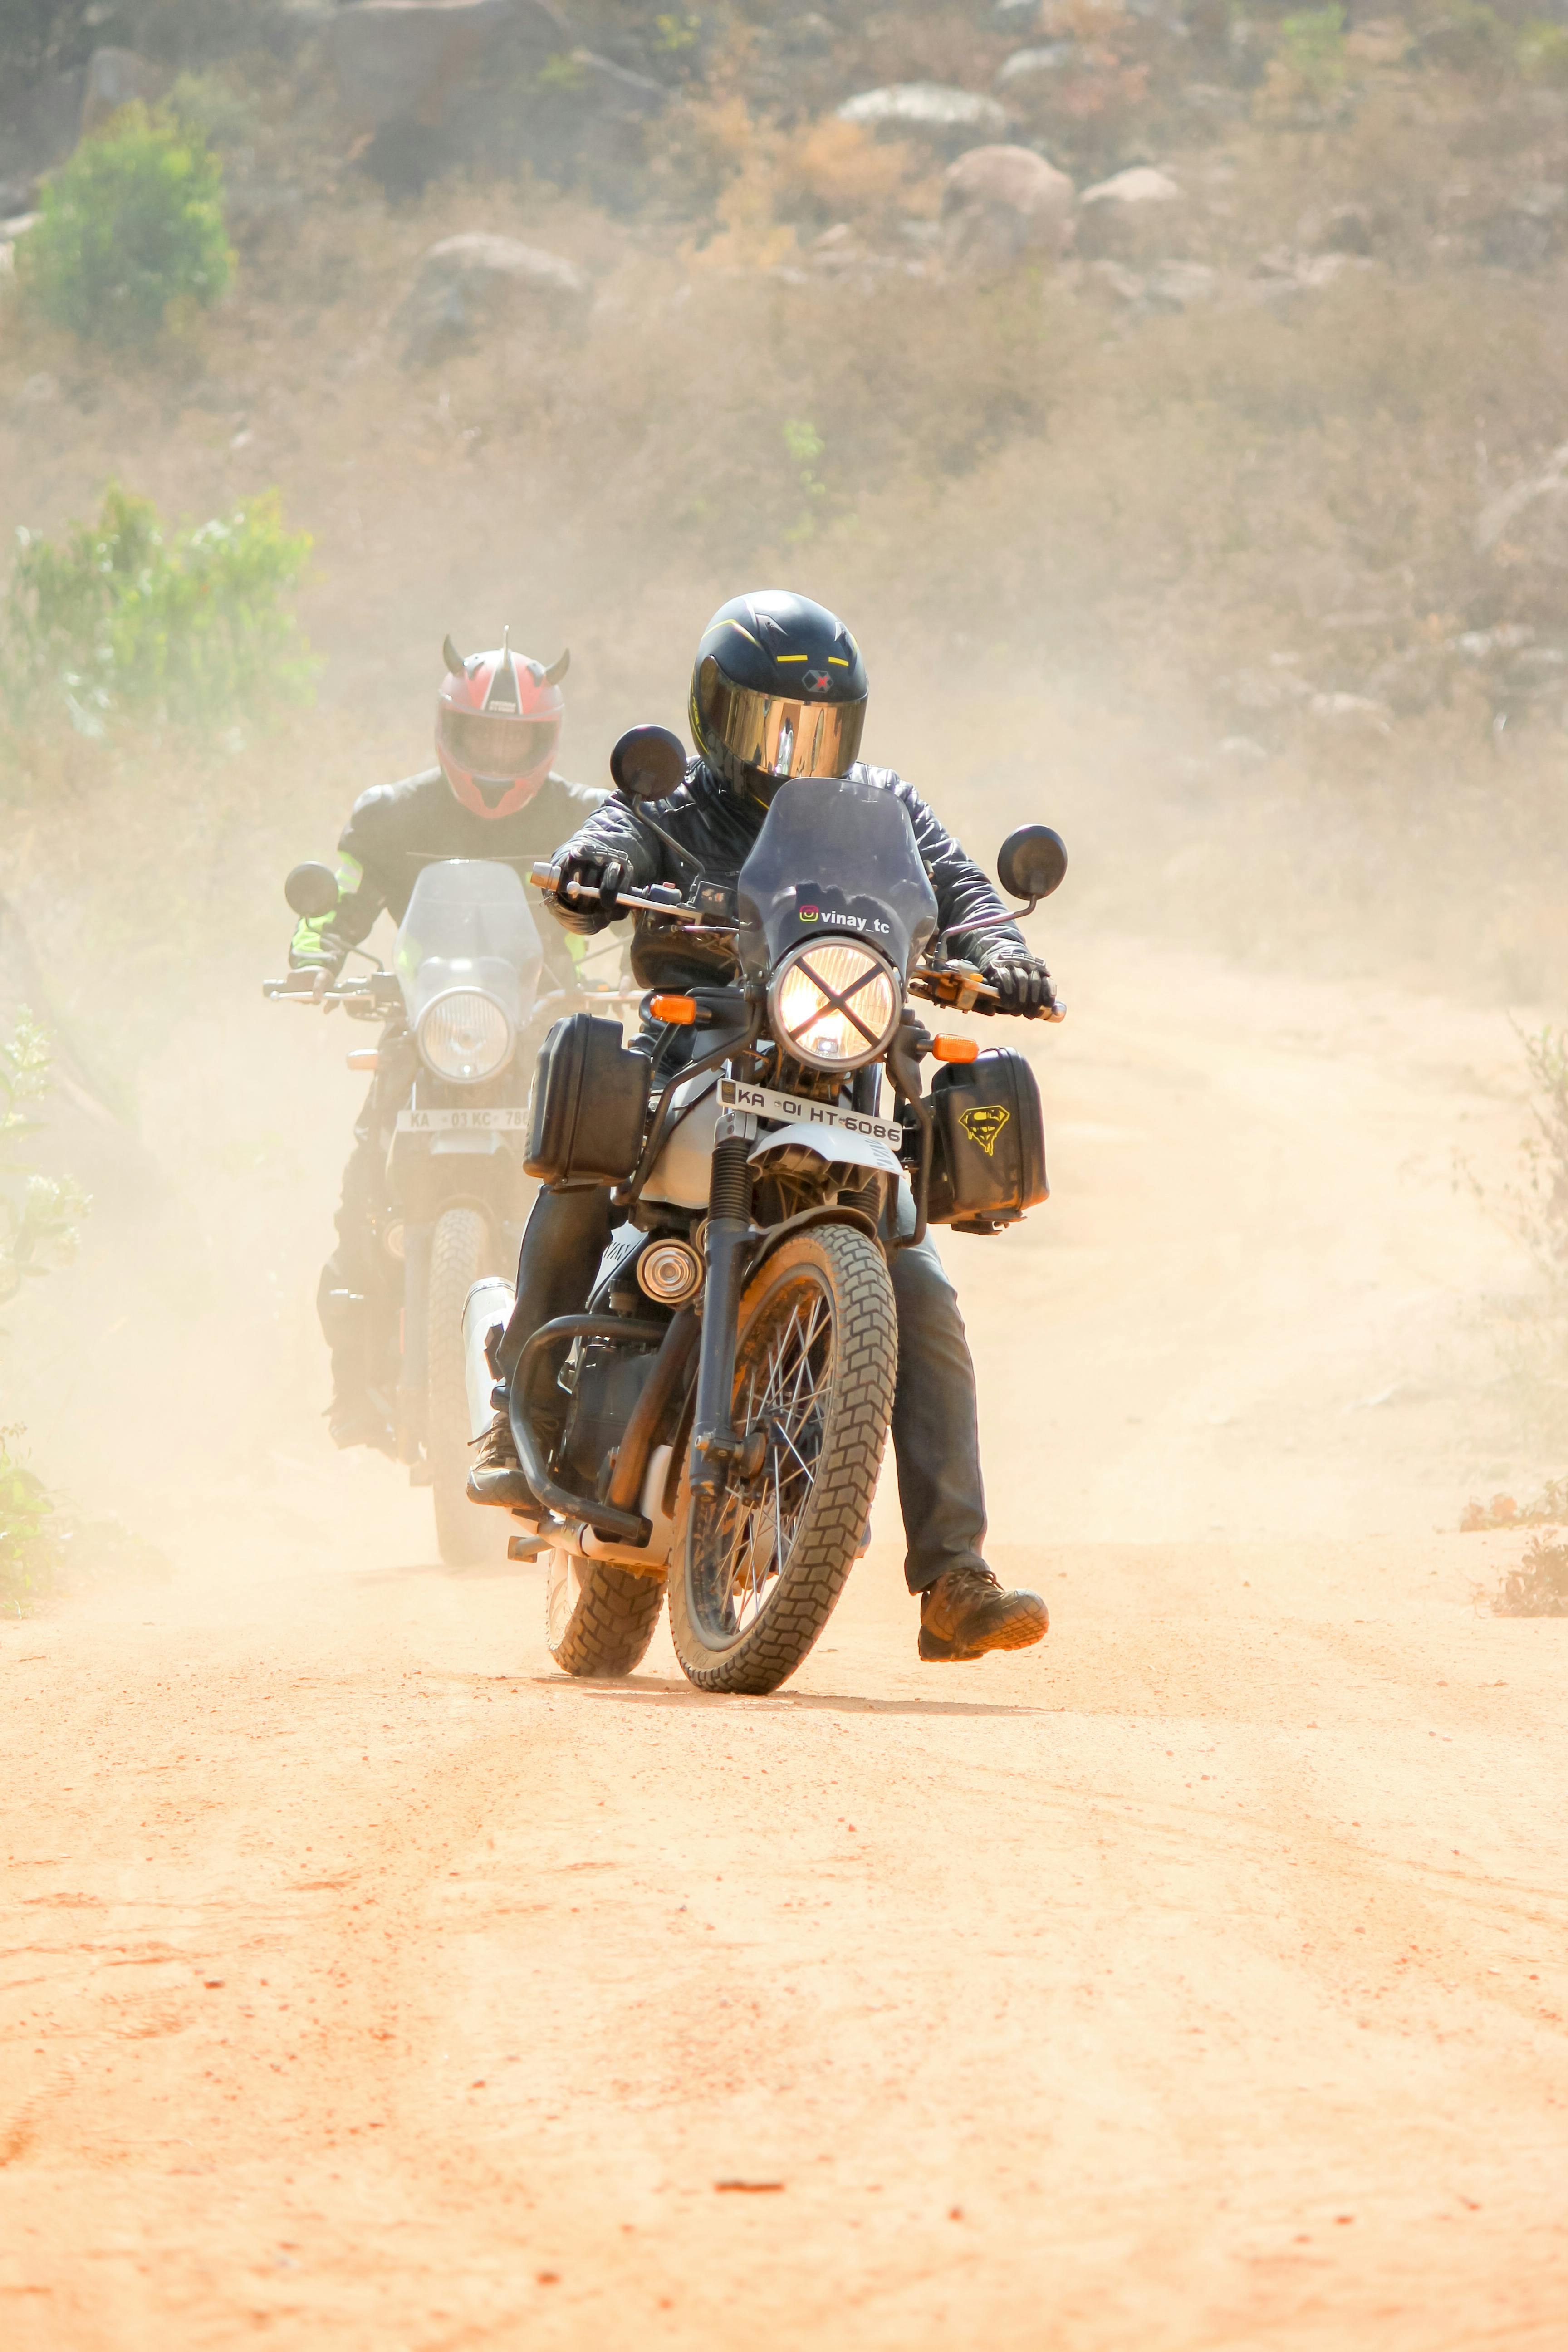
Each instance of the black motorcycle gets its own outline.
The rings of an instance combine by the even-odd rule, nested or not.
[[[619,1219],[585,1313],[558,1318],[531,1335],[505,1393],[519,1458],[534,1497],[530,1533],[511,1538],[512,1557],[542,1556],[548,1565],[547,1639],[557,1663],[574,1675],[625,1674],[645,1654],[668,1585],[673,1641],[684,1673],[701,1688],[741,1693],[772,1692],[801,1664],[826,1623],[864,1538],[893,1404],[898,1341],[889,1260],[939,1222],[973,1234],[1000,1233],[1047,1195],[1040,1098],[1024,1056],[926,1031],[911,998],[971,1012],[994,1008],[996,993],[977,970],[945,955],[933,892],[902,804],[885,790],[851,779],[797,779],[780,787],[732,889],[704,883],[621,891],[616,912],[639,910],[731,946],[735,982],[648,997],[655,1051],[627,1049],[618,1024],[583,1011],[555,1024],[539,1057],[525,1166],[550,1186],[609,1185]],[[1055,832],[1036,824],[1010,835],[998,859],[1003,887],[1032,908],[1063,879],[1067,853]],[[623,797],[659,800],[680,782],[683,748],[663,730],[636,729],[611,761]],[[543,1354],[557,1359],[564,1422],[536,1429],[526,1404],[529,1369]],[[921,1071],[928,1055],[941,1066],[928,1093]],[[553,871],[538,865],[531,879],[549,891]]]

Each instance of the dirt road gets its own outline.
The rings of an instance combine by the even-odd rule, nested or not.
[[[1521,1265],[1450,1176],[1455,1144],[1499,1166],[1519,1129],[1517,1054],[1502,1018],[1410,999],[1265,980],[1087,940],[1073,949],[1074,1018],[1042,1047],[1058,1197],[1023,1235],[952,1247],[982,1370],[999,1568],[1044,1590],[1055,1622],[1042,1650],[961,1670],[918,1666],[889,1491],[871,1555],[808,1667],[768,1702],[703,1699],[679,1679],[665,1636],[626,1684],[574,1685],[548,1667],[536,1571],[431,1569],[426,1506],[385,1464],[330,1454],[308,1299],[334,1150],[350,1115],[340,1031],[181,1032],[148,1098],[149,1131],[182,1184],[161,1242],[134,1255],[106,1217],[82,1269],[28,1303],[29,1412],[41,1465],[158,1544],[167,1572],[110,1569],[35,1620],[3,1627],[6,1929],[0,1995],[0,2339],[18,2352],[169,2352],[268,2339],[292,2347],[968,2345],[1163,2352],[1225,2347],[1552,2347],[1568,2341],[1568,1622],[1493,1621],[1469,1603],[1519,1540],[1451,1534],[1461,1496],[1550,1468],[1510,1449],[1490,1324]]]

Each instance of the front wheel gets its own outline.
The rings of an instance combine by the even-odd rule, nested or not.
[[[747,1286],[741,1308],[732,1417],[736,1431],[766,1433],[762,1468],[750,1481],[737,1477],[719,1498],[695,1495],[683,1476],[669,1579],[671,1634],[682,1670],[696,1685],[714,1691],[760,1695],[775,1689],[802,1664],[827,1622],[861,1543],[891,1415],[897,1365],[896,1309],[883,1254],[868,1236],[847,1226],[824,1225],[800,1232],[779,1248]]]

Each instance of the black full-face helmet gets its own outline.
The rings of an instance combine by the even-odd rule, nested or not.
[[[842,777],[858,756],[868,685],[858,646],[843,624],[822,605],[786,591],[767,590],[739,596],[720,607],[702,635],[694,666],[689,714],[692,736],[704,762],[737,793],[766,807],[781,782],[795,776]]]

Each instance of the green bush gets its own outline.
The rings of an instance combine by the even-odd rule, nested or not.
[[[1280,23],[1278,55],[1285,68],[1305,92],[1321,103],[1336,94],[1345,78],[1344,28],[1346,13],[1343,6],[1336,5],[1301,11],[1287,16]]]
[[[1533,20],[1522,27],[1516,39],[1515,54],[1521,71],[1527,79],[1559,86],[1568,83],[1568,27],[1549,20]]]
[[[121,714],[201,727],[264,712],[272,705],[310,699],[315,667],[289,604],[310,552],[309,535],[286,531],[275,490],[193,530],[167,532],[152,502],[110,483],[96,523],[70,523],[58,542],[24,530],[0,622],[0,667],[14,717],[26,720],[42,705],[64,709],[79,732],[101,736]]]
[[[0,1036],[0,1306],[13,1300],[26,1276],[40,1275],[72,1254],[76,1240],[73,1219],[89,1204],[72,1179],[45,1177],[16,1159],[16,1147],[39,1126],[25,1107],[49,1093],[51,1058],[47,1037],[24,1008],[10,1036]]]
[[[100,136],[88,139],[44,185],[39,223],[16,244],[16,273],[25,290],[49,319],[88,339],[120,345],[149,341],[162,330],[170,312],[209,306],[227,287],[234,265],[224,226],[221,168],[216,157],[184,125],[133,106],[124,109]]]
[[[54,1507],[39,1479],[11,1451],[12,1443],[24,1433],[18,1425],[0,1427],[0,1615],[25,1616],[53,1581],[58,1554],[48,1525]]]

